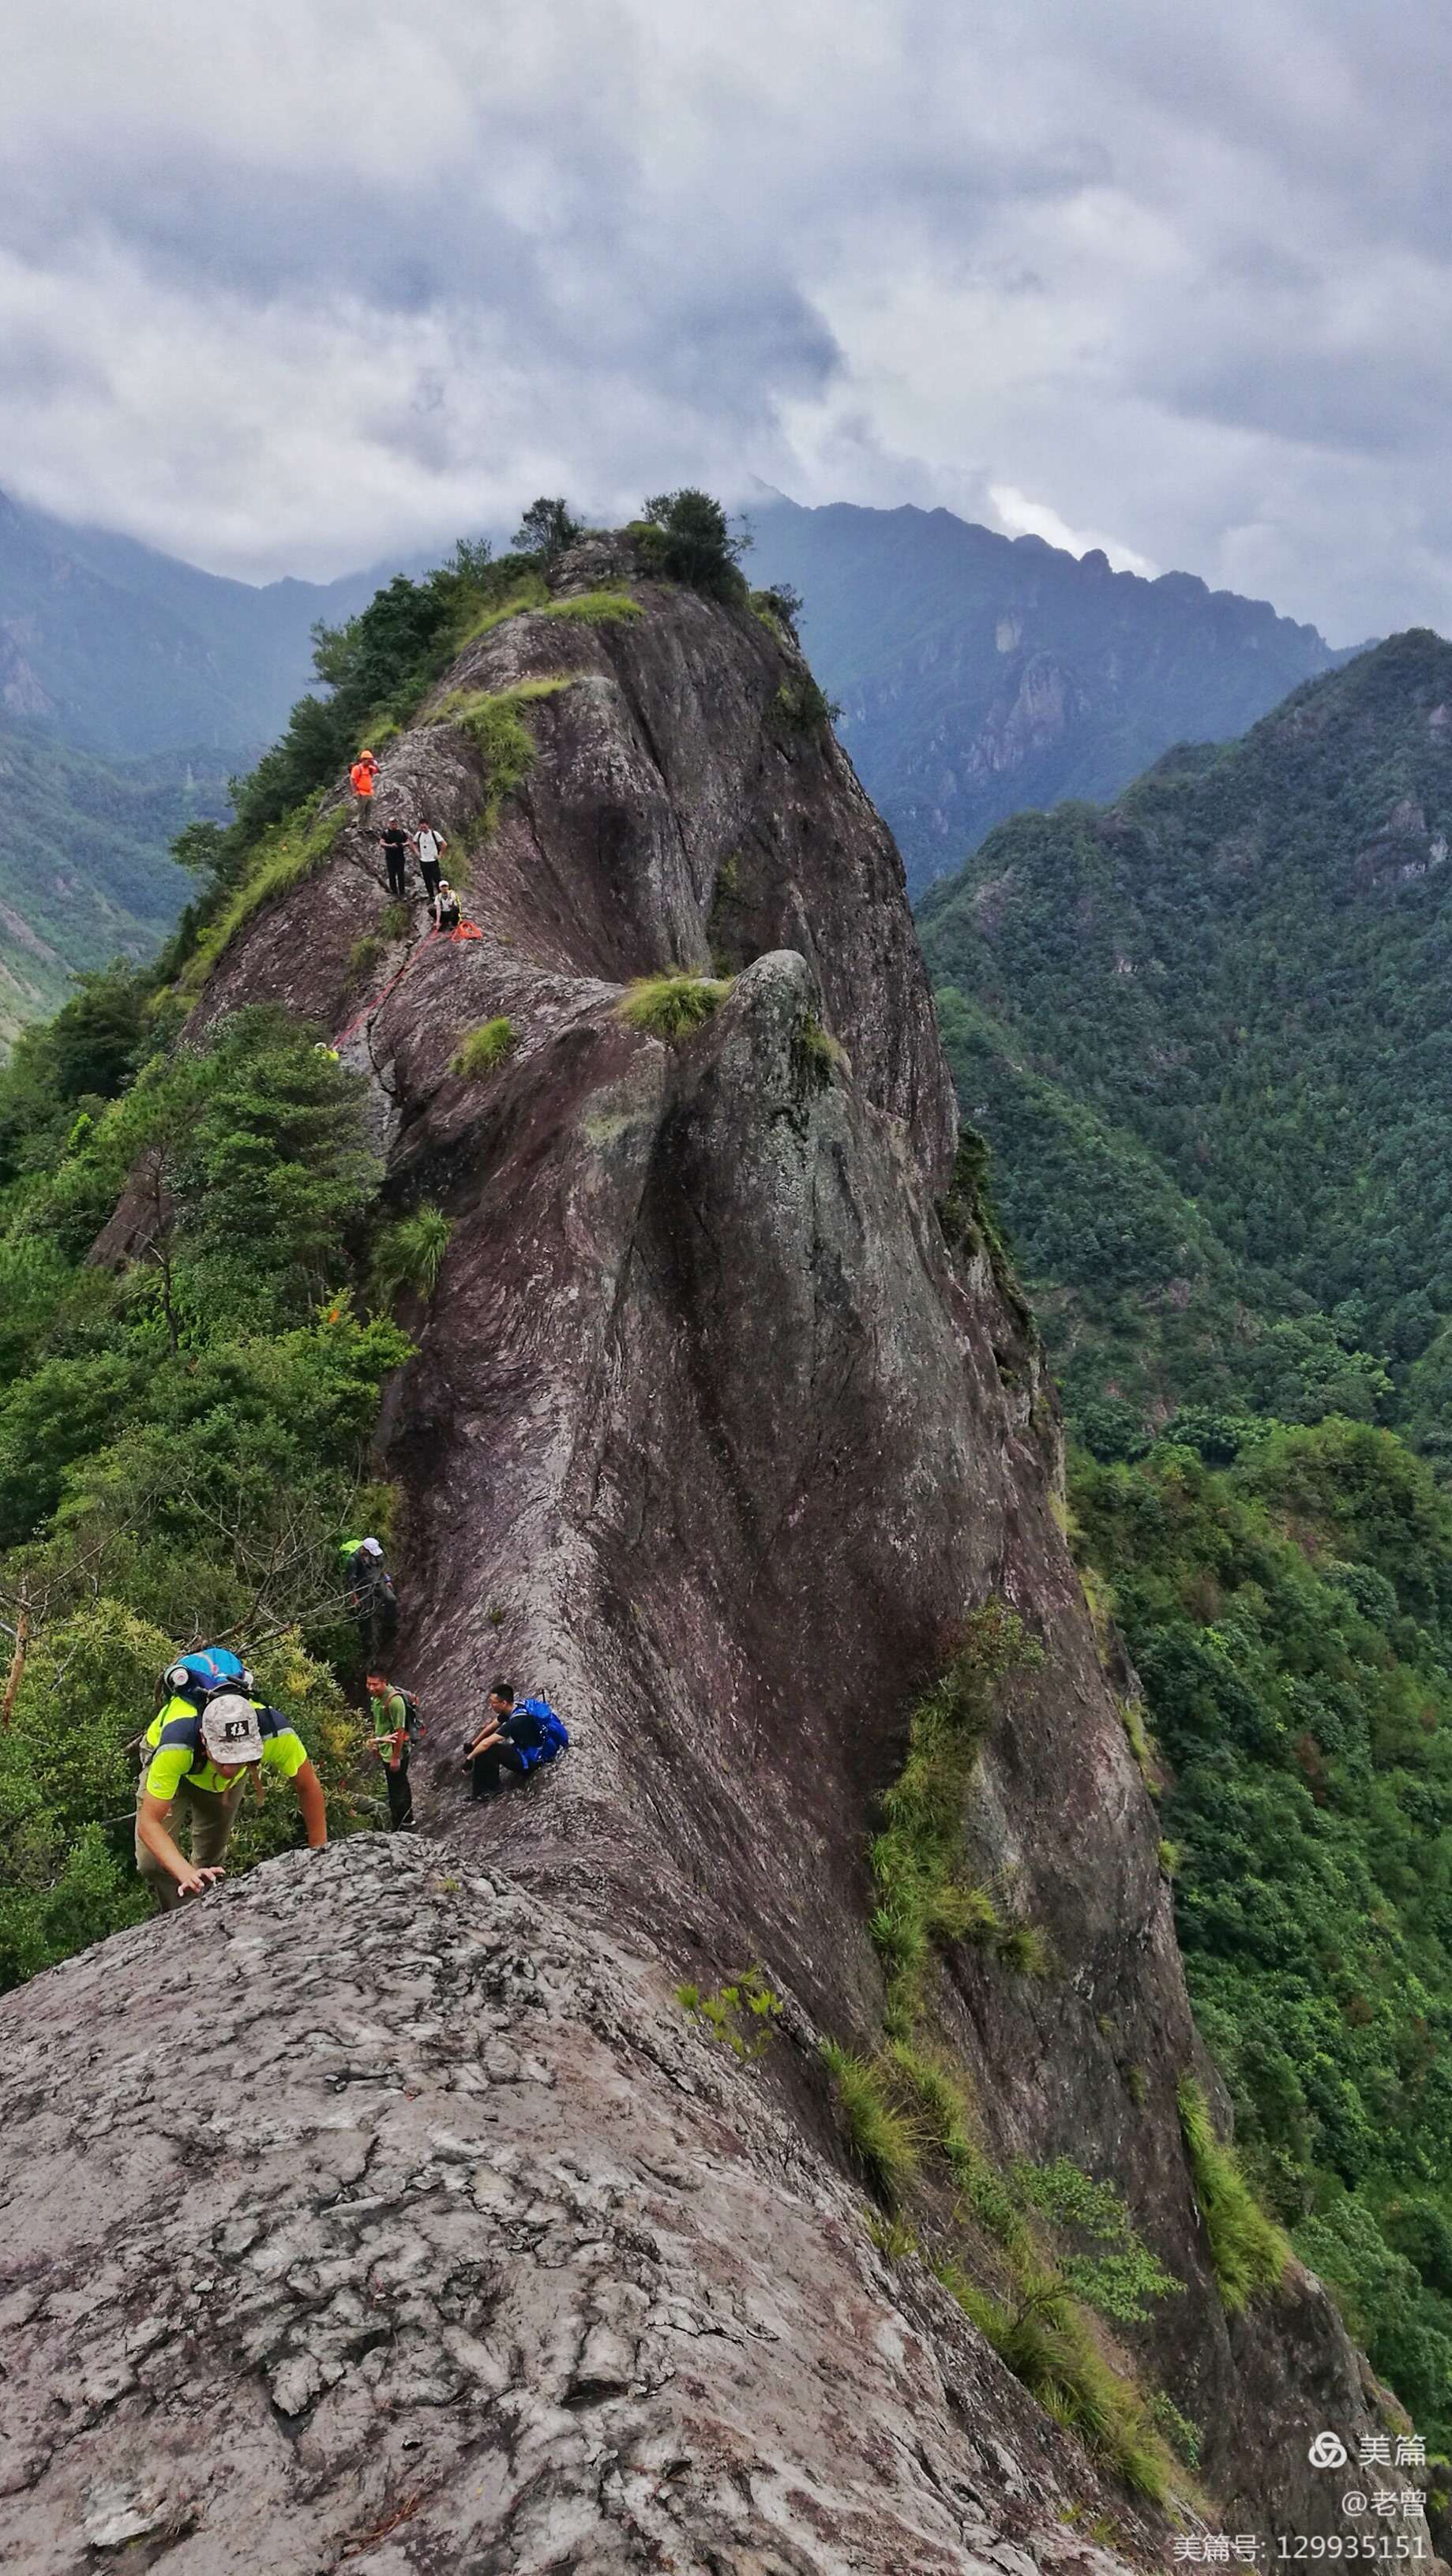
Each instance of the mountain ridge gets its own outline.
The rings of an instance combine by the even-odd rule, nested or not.
[[[51,724],[78,747],[111,757],[212,747],[248,767],[311,679],[310,627],[315,620],[341,621],[363,605],[388,574],[376,566],[322,585],[285,579],[259,587],[210,573],[118,533],[66,523],[17,504],[0,491],[0,702],[12,715]]]
[[[171,840],[192,820],[218,818],[226,811],[227,784],[206,748],[113,761],[57,741],[39,726],[0,720],[0,1044],[13,1041],[23,1027],[61,1006],[74,975],[103,968],[118,955],[136,963],[150,959],[170,932],[191,883],[167,853]]]
[[[1147,610],[1143,584],[1029,539],[1011,540],[938,511],[861,512],[840,504],[812,513],[780,500],[757,517],[756,569],[768,577],[803,579],[806,634],[830,691],[849,701],[843,733],[908,852],[915,883],[956,857],[997,814],[1025,801],[1118,787],[1192,722],[1228,733],[1326,652],[1312,632],[1179,573],[1160,577]],[[246,771],[314,680],[311,627],[344,625],[391,576],[423,572],[421,556],[315,584],[285,578],[259,587],[211,574],[111,530],[69,525],[0,497],[0,712],[104,763],[186,752],[215,780]],[[53,946],[28,895],[27,842],[0,816],[12,911]],[[18,935],[0,928],[15,1022],[54,989],[33,998]],[[1156,633],[1129,652],[1114,636],[1126,599]],[[160,835],[150,851],[153,899],[178,884]],[[95,901],[131,908],[96,853]],[[65,806],[65,760],[58,749],[48,804]],[[1097,673],[1116,657],[1126,666],[1106,692]],[[118,809],[127,802],[124,770],[108,792]],[[1155,652],[1170,658],[1172,687],[1152,668]],[[96,962],[86,945],[65,963]]]
[[[1310,628],[1188,573],[1115,573],[1099,549],[1078,558],[1036,536],[1007,537],[938,509],[869,510],[842,503],[811,509],[776,501],[752,513],[755,570],[802,591],[804,640],[826,689],[843,703],[842,736],[902,845],[914,893],[961,860],[993,825],[1020,807],[1115,794],[1176,739],[1235,736],[1303,680],[1349,659]]]

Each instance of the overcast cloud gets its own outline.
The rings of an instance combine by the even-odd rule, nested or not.
[[[1265,596],[1343,642],[1416,621],[1452,629],[1452,194],[1447,175],[1452,37],[1439,0],[1224,0],[1197,22],[1157,0],[732,0],[416,0],[409,9],[357,0],[12,0],[0,133],[0,486],[65,516],[94,519],[245,578],[328,573],[512,517],[537,490],[562,490],[597,516],[632,513],[644,492],[687,479],[739,496],[755,475],[805,500],[918,501]]]

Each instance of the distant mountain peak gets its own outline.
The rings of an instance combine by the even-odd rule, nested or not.
[[[1235,737],[1303,681],[1343,661],[1314,629],[1279,616],[1270,604],[1210,589],[1197,574],[1115,572],[1102,547],[1078,556],[1032,532],[1012,537],[939,509],[832,506],[765,506],[755,518],[754,577],[793,583],[805,600],[802,634],[824,686],[843,706],[842,732],[869,790],[894,826],[915,889],[955,866],[995,823],[1023,805],[1050,806],[1062,797],[1110,798],[1179,740]]]

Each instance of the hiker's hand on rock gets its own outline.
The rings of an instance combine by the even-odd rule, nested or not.
[[[191,1868],[176,1882],[183,1897],[204,1894],[213,1884],[222,1880],[226,1874],[225,1870],[219,1867]]]

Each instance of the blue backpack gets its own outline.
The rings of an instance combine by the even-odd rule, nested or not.
[[[536,1721],[544,1741],[531,1745],[517,1744],[516,1748],[525,1772],[555,1759],[558,1754],[569,1747],[570,1737],[563,1721],[545,1699],[530,1697],[516,1702],[510,1715],[526,1712]]]
[[[230,1650],[218,1647],[186,1654],[165,1672],[163,1683],[172,1693],[193,1699],[204,1699],[221,1687],[239,1687],[250,1694],[251,1677],[240,1658]]]

